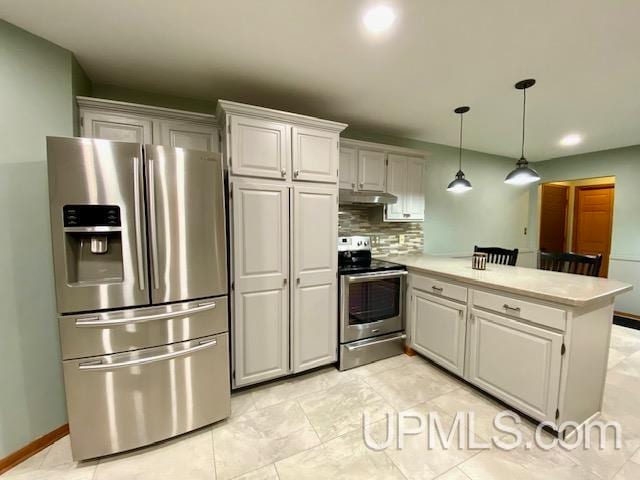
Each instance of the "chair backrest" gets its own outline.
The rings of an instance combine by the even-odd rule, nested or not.
[[[592,255],[586,255],[569,252],[540,252],[539,257],[538,268],[540,269],[598,277],[602,261],[602,254]]]
[[[496,247],[482,247],[474,246],[474,252],[485,253],[488,255],[487,261],[490,263],[514,266],[516,265],[519,250],[517,248],[512,250]]]

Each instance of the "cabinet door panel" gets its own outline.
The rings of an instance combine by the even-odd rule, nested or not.
[[[358,189],[369,191],[385,191],[385,163],[386,155],[384,152],[365,150],[360,149],[358,152]]]
[[[501,316],[473,309],[471,319],[469,381],[538,420],[555,420],[555,412],[557,407],[561,362],[561,349],[563,338],[561,334],[533,326]]]
[[[339,167],[339,188],[344,189],[355,190],[357,181],[357,153],[354,148],[342,147],[340,148]]]
[[[387,168],[387,192],[399,197],[397,203],[386,206],[386,220],[404,220],[405,204],[407,185],[407,158],[403,156],[393,154],[389,154]]]
[[[201,125],[189,122],[171,121],[162,121],[160,124],[160,143],[168,146],[197,150],[219,152],[218,135],[217,130],[214,126]]]
[[[233,174],[278,179],[284,179],[288,176],[290,152],[288,145],[289,127],[284,124],[258,119],[232,116],[230,121],[231,127],[231,170]]]
[[[130,142],[135,143],[153,143],[152,132],[152,121],[140,117],[89,112],[86,111],[82,113],[82,131],[81,133],[83,137],[98,138],[114,141]]]
[[[292,142],[293,176],[294,180],[336,183],[338,174],[338,135],[321,130],[301,127],[292,127]]]
[[[298,372],[336,361],[337,334],[337,251],[335,246],[337,241],[337,191],[335,187],[322,188],[301,186],[294,186],[293,219],[293,269],[295,281],[294,289],[292,325],[293,329],[293,371]]]
[[[284,375],[289,372],[289,291],[288,287],[289,267],[289,188],[246,182],[235,182],[233,186],[232,213],[233,249],[232,255],[234,288],[233,292],[235,309],[233,318],[235,385],[240,386],[258,382]]]
[[[414,289],[411,310],[412,319],[411,324],[412,329],[411,336],[412,348],[433,360],[458,375],[462,376],[464,369],[464,351],[466,327],[466,307],[428,294]]]
[[[425,197],[423,184],[424,166],[422,159],[412,158],[407,158],[407,172],[406,176],[407,180],[404,196],[404,213],[406,218],[412,221],[420,221],[424,220],[424,213]]]

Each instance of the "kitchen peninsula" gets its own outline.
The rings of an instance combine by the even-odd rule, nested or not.
[[[560,433],[567,434],[575,427],[600,414],[607,368],[614,300],[615,296],[631,290],[633,286],[619,281],[525,268],[491,264],[484,271],[472,270],[470,258],[455,259],[425,255],[399,255],[384,258],[389,261],[405,265],[409,271],[407,294],[407,333],[409,346],[441,366],[538,421],[554,422]]]

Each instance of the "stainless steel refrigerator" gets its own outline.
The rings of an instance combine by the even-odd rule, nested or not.
[[[153,145],[146,145],[94,139],[47,137],[51,225],[56,292],[64,376],[73,457],[78,461],[139,447],[204,426],[230,415],[230,406],[226,243],[223,171],[219,154]]]

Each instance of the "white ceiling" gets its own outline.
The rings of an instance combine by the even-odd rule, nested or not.
[[[465,147],[518,158],[522,96],[512,85],[522,78],[535,77],[539,83],[528,92],[528,158],[537,160],[640,143],[640,27],[640,0],[379,0],[396,8],[399,16],[392,32],[375,39],[361,28],[361,11],[373,2],[362,0],[105,0],[0,0],[0,17],[75,52],[78,59],[94,82],[209,100],[224,98],[344,121],[355,128],[457,146],[458,118],[451,110],[466,103],[472,108],[465,118]],[[563,148],[558,141],[570,132],[584,134],[584,144]]]

